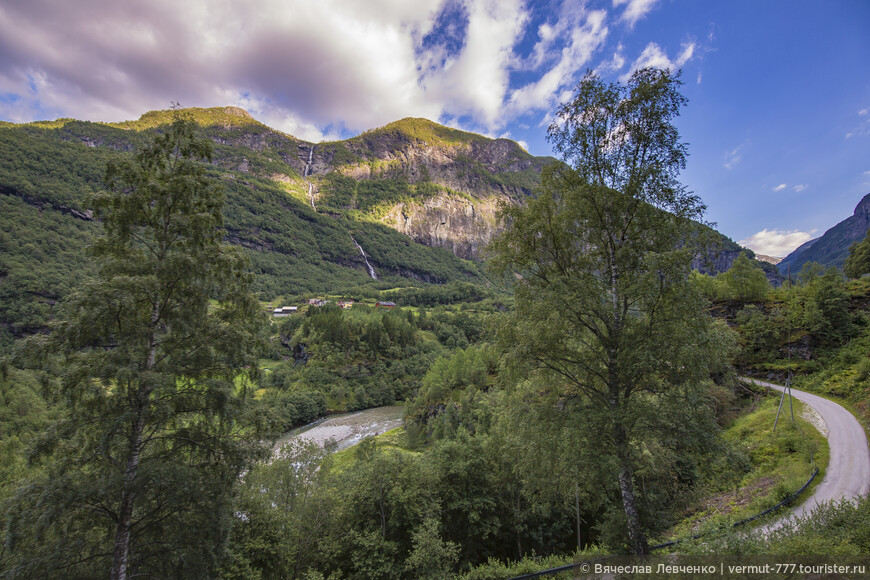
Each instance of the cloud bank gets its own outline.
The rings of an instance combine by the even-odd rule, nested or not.
[[[765,229],[737,242],[742,246],[764,255],[779,257],[785,257],[800,245],[812,239],[817,230],[814,229],[808,232],[804,232],[797,230],[786,231],[773,229],[773,230]]]
[[[104,121],[131,119],[150,109],[163,109],[175,100],[183,106],[239,105],[267,124],[313,141],[376,127],[406,116],[419,116],[496,135],[519,116],[549,110],[566,97],[586,68],[592,68],[606,44],[610,26],[635,24],[655,7],[655,0],[615,0],[612,9],[591,10],[581,0],[554,0],[545,7],[525,0],[369,0],[333,0],[318,2],[295,0],[263,0],[254,6],[239,2],[145,0],[135,3],[112,0],[83,0],[75,3],[50,0],[11,0],[0,5],[0,118],[18,122],[67,116]],[[691,44],[671,61],[657,44],[649,44],[632,66],[679,66],[693,56]],[[610,66],[627,62],[620,49]]]

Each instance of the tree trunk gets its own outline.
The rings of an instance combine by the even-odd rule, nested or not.
[[[516,494],[514,507],[515,511],[515,529],[517,553],[518,560],[521,560],[523,556],[523,550],[521,536],[520,518],[521,500],[519,493]]]
[[[113,553],[113,560],[110,576],[111,580],[126,580],[128,573],[132,523],[135,495],[135,484],[142,448],[142,435],[144,430],[146,411],[151,388],[138,385],[138,389],[129,395],[135,416],[131,427],[130,444],[124,475]],[[155,367],[157,346],[157,325],[160,319],[160,302],[155,298],[152,310],[148,354],[146,359],[145,370],[150,371]]]
[[[581,549],[582,551],[581,532],[580,501],[579,496],[579,484],[575,479],[575,509],[576,525],[577,545],[578,553]]]
[[[143,422],[140,414],[134,421],[131,443],[125,471],[113,552],[113,561],[110,576],[111,580],[126,580],[128,573],[128,567],[133,510],[135,495],[134,486],[139,464],[141,449],[141,440],[143,429]]]
[[[614,427],[614,436],[619,464],[618,480],[627,522],[629,539],[632,553],[636,555],[645,555],[649,554],[648,544],[641,527],[633,484],[631,462],[629,456],[630,452],[626,435],[622,425],[618,422]]]

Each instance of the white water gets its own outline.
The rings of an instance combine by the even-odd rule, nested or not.
[[[308,161],[304,169],[303,173],[303,177],[307,179],[311,172],[311,166],[313,162],[313,156],[315,147],[313,145],[309,151]],[[308,181],[308,194],[311,207],[316,211],[316,208],[314,198],[314,186],[312,182]]]
[[[371,265],[367,259],[366,255],[362,248],[356,241],[352,236],[351,238],[356,247],[357,247],[365,262],[366,267],[371,278],[375,280],[378,279],[374,269]]]
[[[313,144],[309,152],[309,157],[303,173],[303,177],[308,177],[310,174],[310,168],[313,161],[314,148]]]
[[[322,418],[308,425],[290,431],[281,436],[275,445],[275,452],[291,439],[296,437],[324,446],[332,442],[336,443],[335,451],[340,451],[356,444],[366,437],[384,433],[401,425],[404,408],[399,405],[395,405],[336,415],[326,418]]]

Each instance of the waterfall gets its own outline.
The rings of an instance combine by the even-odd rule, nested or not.
[[[362,248],[356,241],[352,236],[351,238],[356,247],[357,247],[365,262],[366,267],[371,278],[377,281],[377,277],[374,269],[371,265],[367,259],[366,255]]]
[[[310,168],[312,164],[313,160],[313,155],[315,147],[312,145],[311,149],[309,150],[309,154],[308,161],[306,165],[303,173],[303,177],[307,177],[310,173]]]
[[[303,171],[303,178],[307,178],[311,172],[311,166],[313,162],[313,156],[315,148],[313,144],[309,152],[308,160]],[[316,208],[314,198],[314,186],[312,182],[308,180],[308,194],[311,207],[316,212]]]

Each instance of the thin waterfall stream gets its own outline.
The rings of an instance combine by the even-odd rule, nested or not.
[[[351,239],[359,251],[363,258],[367,269],[369,274],[372,279],[376,280],[378,279],[376,273],[374,269],[369,262],[365,253],[362,248],[352,236]]]
[[[316,211],[316,208],[314,198],[314,185],[311,181],[307,179],[310,174],[311,170],[311,166],[313,162],[313,156],[315,147],[313,144],[309,152],[308,160],[303,172],[303,176],[308,182],[308,194],[311,207]]]

